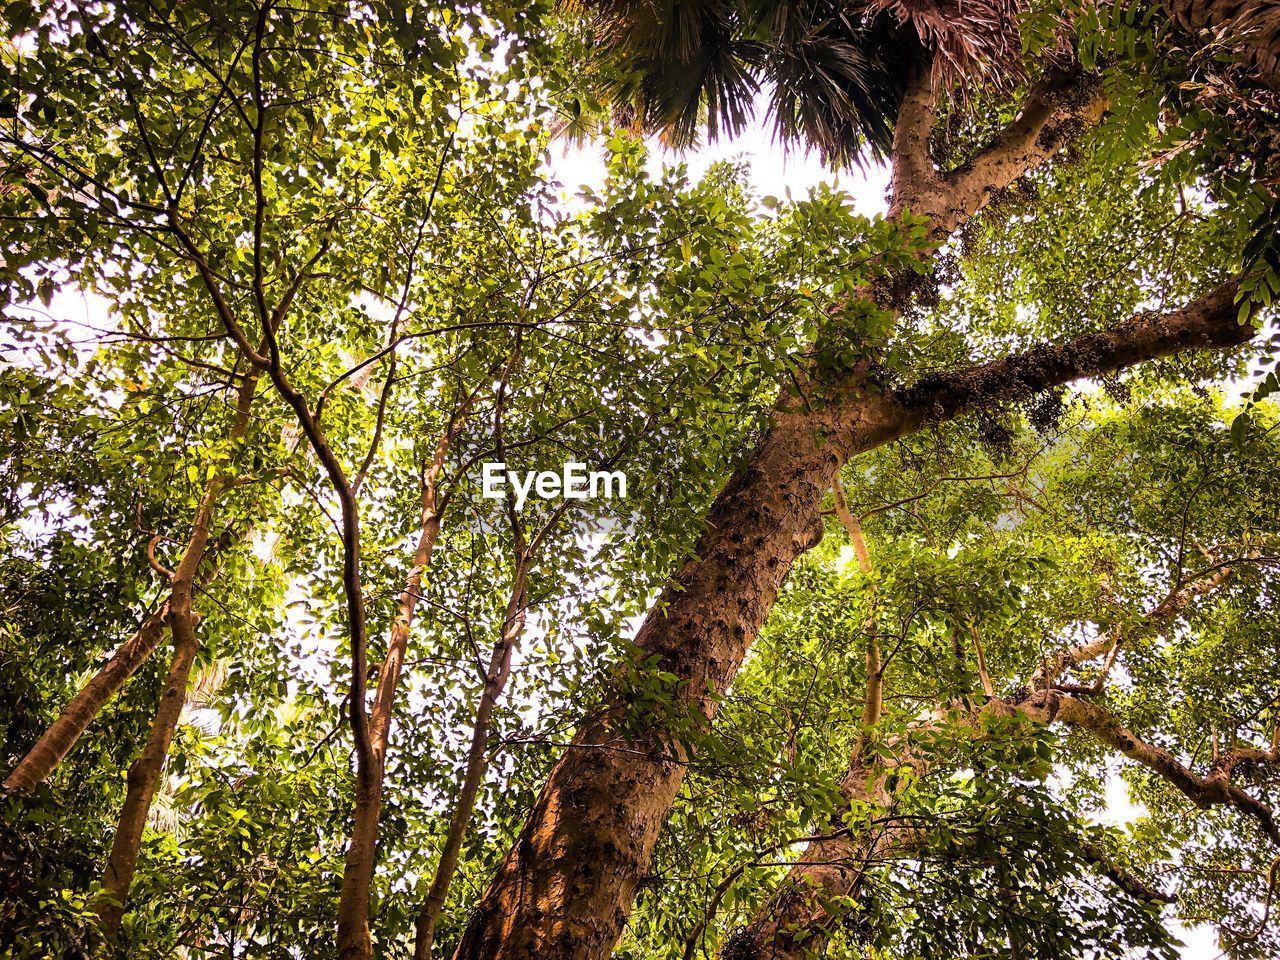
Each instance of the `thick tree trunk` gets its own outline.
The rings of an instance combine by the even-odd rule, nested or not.
[[[678,678],[670,715],[631,716],[625,703],[614,703],[583,725],[545,784],[516,843],[498,868],[454,955],[457,960],[605,960],[620,937],[664,820],[683,779],[688,754],[675,732],[692,720],[708,723],[775,599],[792,562],[821,539],[820,501],[849,457],[980,406],[1032,395],[1041,390],[1184,349],[1238,345],[1254,332],[1236,325],[1235,284],[1225,284],[1182,312],[1137,320],[1063,344],[1046,345],[989,364],[932,376],[901,392],[867,382],[856,372],[827,390],[818,404],[792,394],[781,401],[766,432],[714,502],[692,560],[672,579],[636,636],[641,656]],[[1031,93],[1017,119],[965,167],[947,175],[936,172],[928,156],[928,133],[933,123],[933,97],[918,77],[904,100],[895,141],[893,217],[905,209],[933,220],[932,238],[939,243],[998,190],[1059,150],[1069,137],[1102,114],[1106,103],[1085,88],[1078,97],[1064,96],[1081,78],[1055,75]]]
[[[774,415],[773,424],[715,502],[693,560],[673,579],[638,633],[637,646],[679,679],[676,708],[709,719],[758,631],[793,560],[821,538],[820,502],[846,458],[983,405],[1028,396],[1044,389],[1183,350],[1233,347],[1253,337],[1253,327],[1236,323],[1235,283],[1223,284],[1184,309],[1161,316],[1146,316],[1063,344],[1047,345],[973,368],[930,377],[901,392],[846,385],[828,405],[807,407],[793,399]],[[455,954],[458,959],[606,958],[621,933],[663,822],[684,776],[686,753],[672,732],[684,722],[680,716],[627,717],[622,704],[584,725],[550,775],[517,842],[498,869]]]
[[[620,934],[663,821],[684,776],[685,750],[668,731],[680,722],[674,717],[625,718],[617,707],[606,717],[584,725],[551,775],[516,846],[500,866],[457,951],[457,958],[607,957]],[[681,681],[673,711],[685,710],[709,718],[763,620],[792,561],[821,538],[818,504],[847,453],[852,434],[829,407],[825,412],[783,411],[712,508],[707,530],[695,551],[703,559],[689,563],[664,592],[635,640],[640,648]]]
[[[500,637],[493,650],[476,712],[466,766],[446,837],[429,892],[422,905],[415,926],[415,960],[429,960],[432,953],[436,926],[457,868],[458,857],[470,823],[478,793],[488,768],[488,735],[493,712],[503,693],[511,672],[512,655],[522,636],[527,617],[526,594],[527,560],[522,557],[518,563]]]
[[[1256,80],[1274,90],[1280,91],[1280,4],[1273,0],[1165,0],[1165,7],[1173,21],[1186,32],[1193,35],[1206,28],[1218,34],[1239,57],[1242,64]]]

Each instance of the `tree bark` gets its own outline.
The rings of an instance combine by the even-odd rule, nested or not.
[[[134,635],[119,646],[108,661],[62,710],[55,721],[15,767],[3,784],[8,791],[28,792],[46,779],[71,749],[105,705],[149,658],[162,641],[173,610],[173,586],[169,595],[159,608],[147,615]],[[179,565],[192,564],[193,578],[202,565],[209,576],[216,565],[207,562],[218,545],[206,551],[209,525],[216,499],[223,487],[223,481],[215,477],[207,486]],[[232,441],[242,437],[248,428],[252,403],[258,380],[257,372],[251,371],[243,376],[235,400],[236,411],[228,435]]]
[[[522,636],[527,616],[526,593],[527,561],[522,556],[518,562],[500,637],[492,652],[475,718],[466,766],[446,837],[429,892],[422,905],[415,926],[415,960],[429,960],[432,953],[436,926],[457,868],[458,857],[473,813],[476,799],[488,767],[488,734],[494,708],[501,697],[510,676],[512,655]]]
[[[171,612],[170,622],[174,637],[174,651],[160,703],[154,718],[150,734],[142,753],[130,766],[127,776],[127,790],[102,883],[103,891],[97,908],[103,931],[110,941],[117,938],[139,854],[144,829],[161,776],[166,756],[186,700],[187,687],[198,646],[193,620]]]
[[[149,613],[133,636],[119,646],[108,661],[67,704],[47,730],[16,766],[4,782],[5,791],[29,792],[46,779],[71,749],[105,705],[146,661],[164,638],[170,603],[166,600],[159,608]]]
[[[476,390],[455,410],[422,477],[420,531],[413,558],[411,572],[398,599],[397,616],[391,628],[387,652],[382,663],[369,722],[372,758],[368,776],[357,776],[352,833],[345,860],[339,907],[339,939],[341,956],[370,957],[372,953],[367,917],[374,867],[394,700],[421,594],[424,575],[430,564],[439,535],[445,503],[439,496],[439,481],[451,446],[480,390]]]
[[[372,955],[367,915],[374,868],[393,704],[422,587],[423,573],[429,565],[440,528],[440,517],[436,507],[435,482],[440,472],[434,462],[428,480],[424,481],[422,521],[419,539],[415,549],[413,569],[399,598],[397,617],[392,627],[370,717],[372,762],[366,776],[357,776],[352,832],[345,860],[339,910],[341,957]],[[439,463],[443,464],[444,452],[443,448],[437,452]]]
[[[504,859],[477,906],[455,954],[456,960],[604,960],[620,937],[664,820],[683,779],[688,752],[674,732],[693,718],[706,725],[760,628],[793,561],[821,538],[820,502],[847,458],[974,409],[1186,349],[1235,346],[1250,338],[1253,328],[1236,325],[1235,285],[1229,282],[1185,309],[1158,318],[1145,317],[1061,344],[1048,344],[991,363],[925,378],[909,389],[894,391],[855,370],[829,389],[818,405],[790,393],[779,401],[767,430],[713,503],[692,560],[674,576],[635,637],[641,659],[651,659],[679,680],[671,715],[630,716],[625,702],[612,702],[584,724],[549,776],[514,847]],[[904,101],[895,148],[893,217],[908,209],[931,218],[935,243],[984,206],[994,192],[1059,150],[1074,129],[1101,115],[1106,103],[1097,96],[1057,98],[1034,91],[1014,124],[959,172],[936,174],[927,153],[927,130],[933,122],[933,97],[916,82]],[[1059,88],[1079,79],[1053,77],[1045,82]]]
[[[1272,0],[1165,0],[1165,8],[1174,23],[1192,36],[1206,29],[1218,34],[1239,57],[1241,63],[1254,79],[1273,90],[1280,91],[1280,4]]]
[[[173,639],[173,655],[165,684],[146,745],[128,770],[126,794],[103,879],[98,911],[103,931],[110,941],[117,937],[137,863],[144,829],[161,776],[165,760],[186,699],[188,682],[199,645],[195,630],[196,616],[192,607],[195,574],[204,556],[215,502],[224,484],[216,476],[210,483],[199,508],[187,549],[173,577],[168,619]]]
[[[1159,316],[1144,316],[1065,343],[1041,346],[991,363],[927,378],[902,391],[868,389],[856,382],[844,385],[835,401],[813,409],[791,398],[779,407],[768,430],[713,505],[695,555],[664,591],[635,639],[642,653],[679,678],[678,707],[709,720],[762,623],[792,562],[821,538],[819,503],[847,458],[974,409],[1185,350],[1234,347],[1252,338],[1253,327],[1236,323],[1235,284],[1228,281],[1183,309]],[[549,777],[516,844],[499,867],[455,954],[458,959],[605,958],[619,937],[666,814],[683,778],[687,753],[673,735],[673,717],[656,716],[624,724],[625,705],[616,705],[584,725]]]

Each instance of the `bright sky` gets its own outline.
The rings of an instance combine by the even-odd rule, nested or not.
[[[788,188],[796,199],[803,198],[812,187],[823,182],[834,183],[853,197],[857,211],[869,216],[887,210],[888,169],[880,167],[864,173],[856,171],[837,174],[824,167],[816,153],[785,153],[773,139],[767,126],[757,121],[739,138],[714,142],[680,154],[666,150],[655,140],[650,142],[651,172],[658,173],[663,165],[686,163],[692,178],[697,178],[716,162],[744,160],[750,164],[752,183],[761,195],[784,197]],[[600,186],[604,178],[604,148],[597,146],[574,147],[563,143],[553,147],[551,168],[556,179],[564,185],[563,197],[569,200],[581,185]]]

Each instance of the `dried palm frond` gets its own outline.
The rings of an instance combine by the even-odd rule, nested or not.
[[[775,130],[785,143],[798,143],[818,149],[829,162],[842,166],[889,153],[897,110],[908,73],[924,60],[930,63],[935,83],[948,89],[976,82],[1011,84],[1023,78],[1014,0],[643,0],[564,0],[561,8],[589,22],[597,68],[589,71],[597,95],[612,107],[617,119],[640,131],[658,133],[674,146],[689,146],[704,128],[710,137],[740,132],[751,120],[760,91],[766,90]]]
[[[1021,44],[1017,19],[1019,5],[1016,0],[868,0],[867,9],[873,13],[889,15],[898,23],[912,28],[922,45],[932,53],[931,65],[935,87],[941,90],[962,89],[979,78],[1006,88],[1025,78],[1021,57]]]

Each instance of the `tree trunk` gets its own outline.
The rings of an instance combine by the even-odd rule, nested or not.
[[[833,918],[826,906],[833,897],[858,898],[866,872],[908,841],[915,833],[887,818],[864,829],[852,830],[838,817],[827,835],[810,841],[782,883],[749,924],[726,939],[720,955],[722,960],[800,960],[823,955],[827,933]],[[847,802],[866,802],[887,809],[892,802],[884,787],[889,770],[883,767],[869,769],[856,755],[841,785],[841,793]],[[907,756],[907,744],[895,744]]]
[[[395,696],[421,592],[424,574],[429,566],[440,531],[444,504],[439,500],[438,485],[450,447],[478,394],[477,389],[458,407],[443,434],[422,479],[420,536],[414,552],[412,569],[398,600],[397,616],[390,633],[387,653],[382,664],[370,718],[372,760],[367,769],[358,770],[352,832],[345,861],[338,913],[338,937],[340,958],[363,960],[373,955],[367,916],[374,869],[387,754]]]
[[[102,883],[104,888],[97,908],[103,930],[108,939],[114,941],[117,937],[138,858],[144,829],[153,799],[159,785],[165,760],[186,699],[187,687],[198,645],[192,616],[170,612],[170,622],[174,639],[174,651],[161,699],[144,750],[130,766],[127,776],[127,790]]]
[[[1253,329],[1236,324],[1235,285],[1228,282],[1180,312],[1136,319],[1062,344],[1046,344],[992,363],[928,377],[898,392],[855,371],[825,390],[818,404],[792,393],[779,402],[766,432],[714,502],[691,561],[674,576],[637,634],[638,655],[677,677],[670,715],[631,716],[625,702],[613,701],[584,724],[550,774],[521,833],[478,904],[455,954],[457,960],[605,960],[621,935],[660,830],[684,776],[688,750],[675,733],[692,720],[707,724],[774,602],[792,562],[821,539],[820,501],[849,457],[984,405],[1033,395],[1047,388],[1185,349],[1235,346],[1251,338]],[[905,208],[931,218],[935,243],[983,207],[994,193],[1059,150],[1069,136],[1101,115],[1106,103],[1097,96],[1063,97],[1063,90],[1080,82],[1079,77],[1054,75],[1030,95],[1018,117],[967,165],[949,174],[936,173],[927,153],[934,98],[917,80],[904,100],[895,141],[893,217]]]
[[[174,572],[168,618],[173,640],[173,657],[147,742],[142,752],[130,767],[127,777],[127,790],[104,876],[98,911],[104,932],[109,940],[116,940],[135,870],[144,829],[172,739],[186,700],[188,682],[199,644],[195,631],[196,616],[192,607],[195,574],[204,556],[214,504],[222,488],[221,479],[211,481],[199,508],[187,549],[180,564]]]
[[[424,498],[423,522],[414,558],[414,568],[400,596],[397,619],[393,624],[370,719],[374,762],[367,771],[358,771],[352,832],[345,860],[338,915],[340,957],[344,960],[373,956],[367,917],[376,855],[382,795],[384,791],[385,762],[391,724],[393,702],[421,592],[423,573],[429,564],[440,529],[440,518],[435,511],[434,483],[432,493]]]
[[[1280,4],[1272,0],[1165,0],[1165,7],[1171,18],[1181,29],[1193,35],[1204,29],[1213,31],[1223,38],[1228,48],[1235,52],[1252,77],[1270,89],[1280,91]]]
[[[167,603],[167,618],[173,641],[173,654],[166,681],[146,745],[127,773],[127,790],[103,880],[103,891],[97,905],[102,928],[110,941],[117,937],[137,862],[144,829],[170,745],[186,701],[187,688],[199,643],[195,631],[197,617],[192,607],[197,575],[206,559],[210,530],[217,501],[227,481],[219,474],[210,480],[196,512],[191,533],[179,564],[172,574],[170,597]],[[247,428],[258,375],[244,375],[236,399],[236,412],[229,434],[233,440],[243,435]]]
[[[170,603],[166,600],[159,608],[147,615],[135,634],[119,646],[105,665],[85,685],[62,710],[57,718],[13,770],[4,782],[4,788],[10,791],[29,792],[46,779],[71,749],[105,705],[146,661],[164,638]]]
[[[1251,339],[1254,329],[1236,322],[1235,283],[1225,283],[1183,309],[1161,316],[1144,316],[1062,344],[1041,346],[988,364],[930,377],[902,391],[847,384],[820,408],[789,399],[775,414],[770,428],[712,506],[696,555],[673,579],[636,636],[641,653],[678,678],[675,708],[709,720],[772,604],[792,561],[821,538],[820,502],[846,458],[971,410],[1183,350],[1233,347]],[[615,704],[582,727],[550,775],[517,842],[500,865],[455,954],[458,960],[556,958],[590,960],[607,957],[621,933],[665,816],[682,782],[687,754],[672,732],[684,722],[680,716],[626,717],[625,704]]]
[[[173,587],[163,605],[146,617],[135,634],[117,648],[109,660],[63,709],[55,721],[4,781],[5,790],[28,792],[48,777],[75,744],[105,705],[149,658],[163,639],[165,628],[171,618],[174,604]],[[186,544],[179,567],[188,566],[194,577],[203,564],[209,577],[217,564],[206,564],[206,547],[213,506],[224,484],[216,477],[207,487],[193,523],[193,531]],[[258,374],[245,374],[236,393],[236,411],[228,435],[232,441],[242,437],[247,430]]]
[[[500,637],[493,650],[478,705],[464,775],[435,874],[429,892],[422,905],[415,926],[415,960],[430,960],[436,925],[446,900],[457,865],[458,858],[474,809],[475,802],[488,767],[488,734],[493,712],[510,676],[512,655],[523,633],[527,615],[525,588],[527,561],[523,556],[518,563]]]
[[[368,919],[368,909],[375,861],[385,765],[379,758],[376,765],[356,777],[356,792],[352,831],[346,856],[337,918],[339,957],[343,960],[365,960],[373,955]]]
[[[620,934],[662,824],[684,776],[687,749],[670,732],[682,723],[679,716],[626,718],[625,705],[618,704],[583,726],[549,778],[515,847],[500,866],[457,951],[457,958],[607,957]],[[775,414],[774,423],[716,501],[695,552],[702,559],[689,562],[665,590],[635,639],[643,654],[680,679],[672,711],[709,720],[773,602],[792,561],[821,538],[819,502],[856,442],[884,436],[892,428],[878,405],[833,404],[811,411],[795,400]]]

